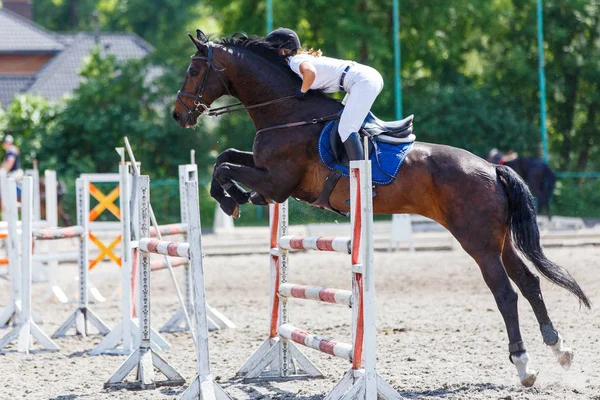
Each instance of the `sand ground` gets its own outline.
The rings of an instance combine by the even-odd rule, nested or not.
[[[600,314],[597,309],[581,309],[574,297],[562,289],[543,281],[543,292],[554,325],[575,352],[575,360],[570,371],[563,371],[543,342],[531,308],[521,295],[519,305],[522,334],[532,360],[531,366],[541,372],[534,388],[521,388],[514,368],[508,359],[506,331],[501,316],[476,264],[462,250],[448,251],[376,253],[377,327],[378,371],[406,399],[600,399]],[[205,257],[207,293],[210,304],[224,313],[237,324],[237,329],[210,333],[211,363],[214,374],[233,399],[319,399],[325,396],[349,367],[348,363],[306,348],[305,352],[323,372],[326,378],[300,381],[243,384],[234,374],[267,336],[269,320],[268,255]],[[185,387],[165,388],[145,391],[105,390],[102,385],[125,360],[124,356],[91,356],[87,352],[101,340],[99,336],[58,338],[59,352],[37,352],[27,355],[10,352],[0,355],[0,399],[48,399],[61,400],[84,399],[177,399]],[[349,260],[347,256],[336,254],[295,253],[290,256],[291,282],[343,288],[350,288]],[[298,300],[290,305],[291,323],[324,336],[345,341],[350,339],[350,312],[345,307]],[[547,250],[548,257],[568,268],[594,303],[600,304],[600,248],[589,246]],[[90,306],[111,328],[119,321],[121,304],[118,299],[119,273],[116,267],[104,263],[91,272],[92,279],[109,301]],[[152,288],[153,326],[159,327],[179,308],[167,271],[153,274]],[[162,355],[190,382],[195,375],[195,354],[191,338],[186,333],[164,334],[173,347]],[[43,321],[42,328],[50,335],[74,310],[76,305],[34,300],[33,310]],[[75,293],[75,264],[61,266],[60,280],[70,296]],[[0,305],[6,304],[10,293],[8,281],[0,280]],[[34,284],[35,299],[43,299],[48,284]],[[1,329],[0,336],[9,331]]]

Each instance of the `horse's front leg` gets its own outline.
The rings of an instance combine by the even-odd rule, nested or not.
[[[220,182],[225,181],[233,181],[238,182],[246,186],[255,192],[261,194],[266,198],[271,199],[277,202],[283,202],[291,195],[292,188],[288,186],[292,183],[288,180],[283,179],[278,179],[270,174],[266,169],[228,163],[224,163],[215,169],[213,176]]]
[[[263,196],[255,192],[249,192],[242,188],[234,180],[223,178],[225,177],[218,178],[217,178],[214,172],[210,190],[211,197],[215,198],[225,213],[239,219],[239,205],[247,203],[249,201],[256,205],[266,205],[267,203]],[[215,172],[221,164],[225,163],[238,164],[254,168],[254,160],[252,152],[245,152],[234,149],[227,149],[218,156],[214,168]]]

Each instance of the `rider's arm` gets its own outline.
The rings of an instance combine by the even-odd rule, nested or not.
[[[16,157],[14,156],[8,156],[3,162],[0,168],[6,170],[4,171],[9,172],[13,167],[16,161]]]
[[[304,93],[308,92],[311,86],[314,82],[316,78],[317,72],[314,66],[310,62],[306,61],[299,65],[299,70],[302,76],[303,82],[300,90]]]

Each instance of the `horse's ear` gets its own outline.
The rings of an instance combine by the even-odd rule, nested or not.
[[[202,43],[205,43],[209,41],[208,36],[205,34],[199,29],[196,30],[197,35],[197,39]]]
[[[203,50],[205,46],[204,46],[202,42],[201,42],[195,38],[190,34],[188,32],[188,36],[190,39],[194,44],[198,50]]]

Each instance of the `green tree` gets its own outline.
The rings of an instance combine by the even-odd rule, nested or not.
[[[84,79],[82,84],[67,101],[65,108],[57,117],[55,126],[51,133],[43,142],[43,153],[52,155],[53,165],[61,174],[78,174],[84,171],[115,172],[118,157],[113,148],[122,145],[123,136],[128,136],[138,153],[138,158],[142,163],[145,171],[157,178],[165,176],[174,177],[177,173],[175,165],[189,162],[189,149],[194,148],[201,150],[205,147],[196,133],[200,130],[182,130],[168,119],[172,103],[166,104],[147,79],[153,75],[149,73],[150,66],[143,60],[132,60],[122,63],[118,62],[114,56],[102,57],[98,51],[93,51],[81,72]],[[200,156],[202,162],[208,161]]]
[[[18,95],[14,99],[8,106],[6,111],[0,111],[0,132],[7,134],[11,134],[15,139],[15,143],[21,151],[21,165],[25,168],[31,168],[35,159],[40,160],[40,167],[45,167],[48,154],[44,154],[42,149],[44,141],[55,126],[55,122],[58,114],[61,110],[61,102],[52,102],[38,96],[24,95]]]

